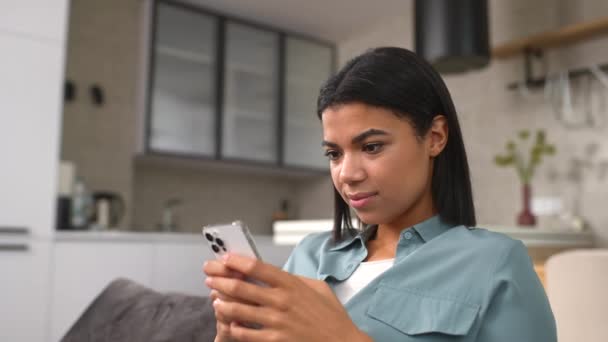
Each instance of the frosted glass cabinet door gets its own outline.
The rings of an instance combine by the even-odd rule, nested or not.
[[[216,92],[215,87],[217,36],[218,20],[213,17],[176,6],[159,2],[157,6],[152,71],[153,82],[150,106],[148,148],[154,151],[214,156],[215,152],[215,111]]]
[[[332,72],[333,64],[333,55],[331,47],[312,42],[291,37],[287,37],[286,44],[285,119],[284,124],[284,161],[286,165],[326,170],[329,165],[321,147],[322,135],[321,123],[317,117],[316,110],[317,99],[321,85],[325,82]]]
[[[279,35],[274,32],[266,31],[233,22],[228,22],[226,28],[226,44],[223,115],[222,158],[242,159],[275,163],[277,159],[278,66],[278,49]]]

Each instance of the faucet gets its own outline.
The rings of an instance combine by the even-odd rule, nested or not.
[[[162,217],[162,223],[158,226],[160,226],[161,231],[169,232],[177,230],[177,223],[176,216],[174,212],[174,208],[179,205],[182,204],[182,200],[178,198],[170,198],[164,202]]]

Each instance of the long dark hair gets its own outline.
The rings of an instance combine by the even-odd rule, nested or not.
[[[400,117],[406,117],[414,127],[416,134],[422,137],[428,132],[436,115],[445,115],[449,132],[449,137],[445,148],[435,159],[431,187],[433,201],[443,222],[455,225],[475,226],[476,222],[469,170],[463,139],[454,105],[449,92],[441,77],[428,63],[411,51],[405,49],[392,47],[382,47],[369,50],[351,60],[335,75],[329,78],[322,87],[318,98],[317,111],[319,119],[327,108],[337,105],[357,102],[390,110]],[[344,229],[352,229],[350,209],[334,186],[335,201],[333,237],[336,242],[342,239]]]

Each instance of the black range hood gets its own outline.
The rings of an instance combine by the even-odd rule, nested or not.
[[[489,64],[490,56],[488,22],[488,7],[487,0],[415,0],[415,49],[417,53],[428,61],[441,73],[458,73],[481,68]]]

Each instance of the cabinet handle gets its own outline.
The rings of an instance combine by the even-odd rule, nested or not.
[[[0,226],[0,235],[29,235],[29,229],[24,227],[16,227]]]
[[[29,249],[28,245],[24,244],[0,244],[0,252],[24,252],[29,250]]]

